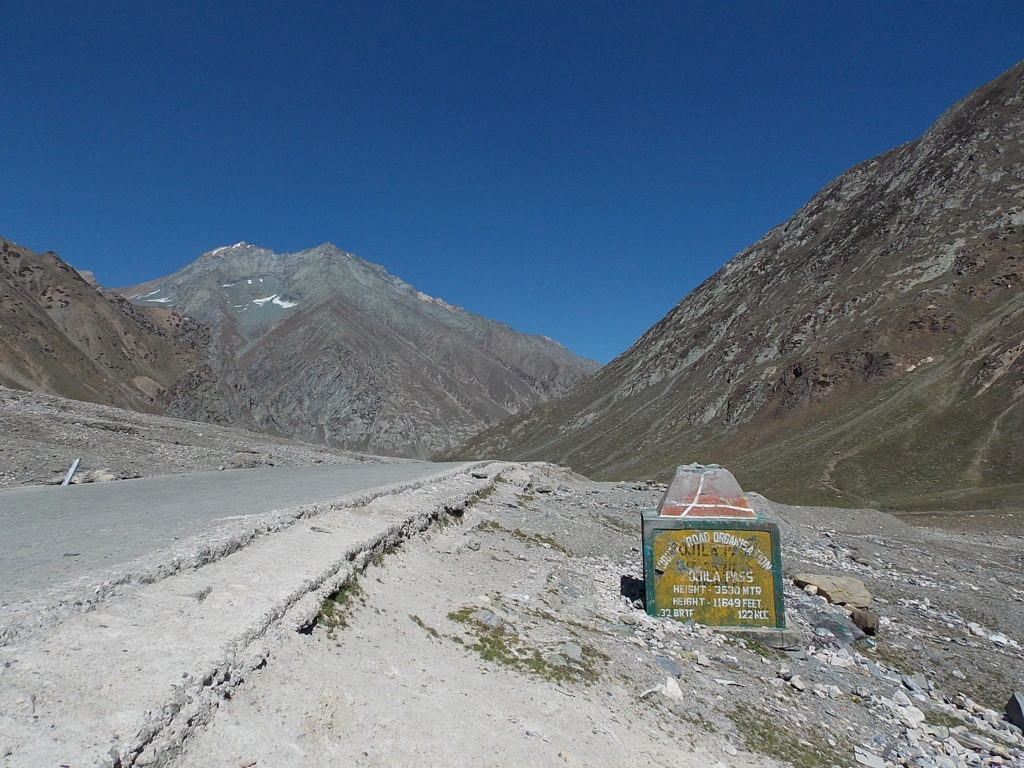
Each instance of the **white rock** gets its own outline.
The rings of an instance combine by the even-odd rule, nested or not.
[[[903,707],[899,711],[902,721],[911,728],[918,728],[924,723],[925,717],[924,713],[917,707],[912,705]]]
[[[681,701],[684,699],[684,695],[677,681],[674,677],[667,677],[664,685],[661,689],[662,694],[669,698],[677,701]]]
[[[869,768],[886,768],[886,762],[881,757],[860,748],[855,748],[855,758],[858,764],[866,766]]]

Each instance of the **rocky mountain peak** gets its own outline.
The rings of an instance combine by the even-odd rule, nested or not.
[[[340,248],[334,244],[326,240],[325,242],[308,251],[304,251],[303,253],[317,253],[329,256],[339,257],[337,256],[352,258],[354,255]]]
[[[141,306],[173,307],[212,327],[223,347],[233,351],[256,426],[303,439],[376,452],[426,456],[525,407],[558,394],[600,366],[543,337],[529,336],[419,291],[384,268],[327,243],[303,251],[279,254],[242,243],[214,250],[174,274],[120,291]]]

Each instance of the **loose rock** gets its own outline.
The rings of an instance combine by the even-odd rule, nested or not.
[[[855,607],[851,613],[851,618],[854,624],[867,635],[876,635],[879,625],[879,618],[873,613],[867,610]]]
[[[1007,720],[1013,725],[1024,731],[1024,695],[1020,692],[1015,692],[1011,697],[1006,705],[1005,712]]]
[[[489,628],[498,628],[504,623],[502,619],[491,611],[486,609],[480,609],[471,614],[471,618]]]
[[[871,603],[873,598],[862,581],[851,576],[833,576],[825,574],[801,573],[794,576],[794,584],[801,588],[811,585],[817,588],[817,593],[823,596],[831,603],[851,606],[859,608],[867,608]]]
[[[667,698],[674,700],[681,701],[684,699],[684,695],[675,677],[668,677],[661,691]]]

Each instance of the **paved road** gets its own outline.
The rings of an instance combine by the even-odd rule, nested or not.
[[[455,469],[460,463],[418,463],[329,465],[309,467],[263,468],[161,476],[116,482],[0,490],[0,606],[26,593],[129,561],[214,527],[235,516],[263,513],[287,507],[331,501],[356,492],[387,485],[413,481]]]

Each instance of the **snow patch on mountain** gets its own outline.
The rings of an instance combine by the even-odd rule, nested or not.
[[[141,303],[148,304],[156,303],[161,304],[167,304],[173,301],[173,297],[156,297],[156,295],[162,291],[162,287],[145,294],[138,294],[130,296],[131,300]]]
[[[251,303],[261,307],[267,304],[268,302],[283,308],[290,308],[298,305],[298,302],[290,301],[280,297],[278,293],[274,295],[262,298],[254,299]]]
[[[255,247],[243,241],[241,241],[232,245],[224,246],[209,251],[207,254],[212,256],[233,249],[243,247],[250,248]]]

